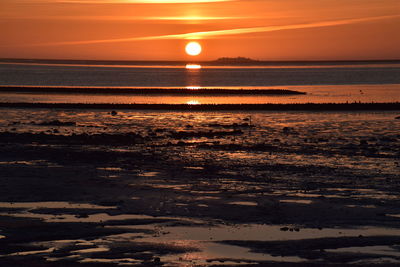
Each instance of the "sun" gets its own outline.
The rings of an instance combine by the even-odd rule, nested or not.
[[[201,53],[202,49],[201,45],[197,42],[193,41],[191,42],[190,42],[186,45],[185,50],[188,55],[195,56],[199,55]]]

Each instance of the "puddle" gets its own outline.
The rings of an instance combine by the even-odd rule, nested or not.
[[[192,247],[196,247],[202,251],[196,252],[190,252],[182,254],[162,256],[161,260],[165,262],[178,263],[190,262],[190,264],[199,265],[203,265],[207,263],[229,264],[246,263],[251,263],[255,261],[269,261],[292,262],[301,262],[306,260],[296,256],[288,257],[274,256],[267,254],[249,252],[251,251],[247,248],[242,247],[220,244],[212,242],[192,242],[188,244]]]
[[[304,260],[297,257],[289,257],[273,256],[268,254],[254,253],[247,248],[214,242],[223,240],[228,237],[230,229],[226,228],[227,233],[219,233],[219,235],[213,236],[218,232],[214,227],[210,228],[204,227],[163,227],[159,229],[159,234],[155,235],[137,234],[133,233],[110,236],[106,238],[107,241],[112,242],[124,241],[126,242],[130,240],[134,241],[140,236],[140,242],[152,244],[164,244],[167,249],[168,245],[173,247],[178,246],[188,248],[193,251],[177,254],[169,254],[160,257],[162,262],[166,262],[180,265],[184,263],[197,264],[201,265],[208,264],[212,262],[218,262],[218,264],[239,263],[251,263],[255,261],[268,261],[299,262]],[[168,231],[173,229],[173,233]],[[140,229],[146,229],[142,227]]]
[[[55,215],[51,214],[43,214],[27,212],[21,213],[0,213],[0,216],[7,216],[27,218],[32,218],[41,219],[47,222],[73,222],[98,223],[110,221],[129,220],[151,219],[155,219],[156,217],[144,215],[125,214],[121,215],[111,215],[104,213],[98,213],[84,216],[69,214],[59,214]]]
[[[400,262],[400,260],[398,260],[388,257],[380,257],[377,259],[378,258],[372,259],[367,259],[350,262],[350,264],[354,264],[356,266],[378,266],[382,264],[392,264],[388,266],[399,266],[397,265],[392,265],[395,264],[399,264]]]
[[[17,208],[24,209],[43,208],[72,209],[110,209],[117,208],[114,206],[102,206],[93,204],[83,203],[58,202],[0,202],[0,208]]]
[[[105,176],[100,176],[98,177],[109,178],[115,178],[113,179],[118,178],[121,176],[115,175],[109,175]]]
[[[400,218],[400,214],[386,214],[386,216],[390,217],[399,218]]]
[[[221,198],[222,197],[212,196],[198,196],[197,195],[196,200],[220,200]]]
[[[266,254],[252,253],[246,248],[217,243],[217,241],[239,240],[258,241],[271,241],[296,240],[335,237],[352,237],[361,235],[366,236],[386,235],[391,236],[399,235],[399,230],[390,228],[357,228],[353,229],[333,228],[322,229],[308,228],[304,228],[299,231],[282,231],[282,225],[260,225],[256,224],[244,225],[229,225],[211,226],[207,227],[203,226],[171,226],[159,224],[156,228],[154,225],[141,225],[139,229],[148,229],[155,230],[159,234],[151,235],[141,234],[141,242],[156,243],[162,243],[166,245],[175,245],[177,244],[196,248],[200,251],[168,256],[161,259],[168,262],[175,261],[179,261],[179,258],[189,261],[198,261],[203,264],[211,259],[219,259],[223,258],[247,261],[262,260],[296,262],[303,260],[297,257],[276,257]],[[107,240],[118,241],[124,241],[135,240],[139,235],[130,233],[107,237]],[[139,226],[122,226],[129,228],[139,228]]]
[[[255,202],[247,201],[233,201],[235,202],[230,202],[227,204],[235,205],[250,206],[255,206],[259,205]]]
[[[97,169],[97,170],[112,171],[122,171],[122,168],[114,167],[100,167],[98,168]]]
[[[162,231],[169,233],[160,237],[160,241],[177,240],[201,240],[205,241],[216,240],[240,240],[263,241],[286,240],[294,240],[318,238],[332,237],[355,236],[361,235],[365,236],[384,235],[395,236],[400,234],[399,229],[389,228],[357,228],[353,229],[333,228],[328,228],[320,230],[315,228],[300,228],[300,232],[292,231],[281,231],[282,225],[267,225],[252,224],[248,225],[239,225],[211,227],[191,227],[187,226],[167,227],[161,227]]]
[[[281,195],[279,194],[284,194],[290,196],[296,197],[309,198],[318,198],[322,196],[322,194],[312,193],[298,193],[287,191],[275,191],[274,194]]]
[[[392,194],[388,194],[387,192],[371,189],[361,189],[353,188],[355,189],[345,188],[329,188],[323,191],[319,191],[300,192],[296,192],[284,190],[277,190],[272,194],[277,195],[284,195],[289,197],[310,198],[312,199],[324,197],[324,198],[349,199],[381,199],[385,198],[386,199],[395,200],[400,198],[398,195]]]
[[[143,177],[154,177],[160,174],[160,172],[144,172],[139,174],[138,175],[138,176]]]
[[[132,150],[130,149],[114,148],[113,148],[111,149],[110,150],[110,151],[117,152],[124,152],[122,153],[127,152],[132,152]]]
[[[375,205],[344,205],[345,207],[354,208],[360,208],[358,207],[365,208],[377,208],[377,206]],[[385,216],[389,216],[391,215],[387,215]]]
[[[71,253],[75,253],[82,254],[91,253],[106,252],[110,250],[108,247],[106,247],[102,246],[104,247],[100,247],[85,249],[71,251]]]
[[[280,200],[280,202],[285,203],[291,203],[306,204],[310,204],[314,201],[310,200],[306,200],[290,199],[283,199],[285,200]]]
[[[341,229],[332,228],[319,230],[310,228],[302,229],[298,232],[294,231],[281,231],[282,226],[261,225],[254,224],[250,225],[240,226],[234,225],[230,226],[226,225],[217,227],[160,227],[161,234],[154,237],[148,237],[144,236],[141,240],[144,242],[169,244],[183,244],[189,247],[194,247],[200,250],[200,251],[162,257],[162,261],[171,262],[180,262],[184,261],[199,264],[204,264],[207,262],[218,261],[218,259],[226,259],[225,264],[230,261],[235,260],[239,260],[245,262],[260,261],[299,262],[306,260],[299,257],[282,257],[259,253],[252,253],[247,248],[217,243],[215,241],[232,240],[266,241],[289,240],[295,240],[330,237],[358,236],[361,235],[365,236],[384,235],[399,235],[399,229],[373,228]],[[375,248],[371,246],[371,251]]]
[[[366,246],[364,247],[350,247],[334,249],[328,249],[324,250],[327,252],[342,253],[354,253],[369,254],[380,255],[389,256],[400,257],[400,252],[399,250],[389,246]]]
[[[49,163],[47,161],[43,160],[33,160],[31,161],[0,161],[0,165],[10,165],[14,164],[21,165],[29,165],[31,166],[36,165]]]
[[[183,190],[187,190],[190,185],[174,184],[147,184],[153,188],[162,189],[166,189]],[[133,186],[137,186],[136,184],[132,184]]]
[[[202,170],[205,168],[203,167],[189,166],[184,167],[185,169],[198,170]]]
[[[81,263],[87,262],[127,264],[142,262],[134,259],[117,257],[113,259],[92,258],[87,254],[106,252],[110,251],[108,244],[128,243],[132,242],[133,247],[135,242],[153,244],[163,244],[166,248],[179,246],[189,248],[190,252],[160,256],[162,262],[179,265],[185,265],[230,264],[253,263],[257,261],[286,262],[303,262],[307,260],[296,256],[288,257],[275,256],[268,254],[250,252],[249,248],[220,243],[219,241],[237,240],[260,241],[278,241],[350,236],[372,236],[381,235],[394,236],[399,235],[399,229],[369,227],[349,229],[335,228],[318,229],[314,228],[300,228],[300,231],[282,231],[283,225],[264,225],[256,224],[234,225],[219,224],[220,222],[196,220],[204,226],[171,226],[171,222],[151,224],[133,225],[105,226],[120,229],[132,229],[141,230],[141,233],[126,233],[107,236],[92,240],[60,240],[40,243],[44,247],[51,247],[45,250],[20,252],[12,255],[29,255],[45,253],[50,253],[57,249],[74,245],[79,248],[72,251],[70,257],[78,255]],[[128,215],[130,214],[111,216],[104,213],[90,215],[86,218],[77,218],[73,215],[61,215],[66,218],[58,218],[53,215],[31,214],[16,214],[20,216],[32,216],[47,217],[46,220],[53,221],[67,222],[71,221],[90,222],[102,220],[111,220],[168,218],[175,221],[185,221],[195,223],[191,219],[176,217],[156,217],[144,215]],[[372,246],[368,247],[355,247],[326,250],[330,252],[343,253],[347,252],[364,253],[400,257],[400,251],[386,246]],[[55,261],[62,259],[53,257],[48,260]],[[293,224],[286,227],[295,227]],[[144,230],[150,230],[151,234]]]
[[[220,191],[208,191],[194,190],[189,191],[193,194],[202,194],[200,195],[205,194],[218,194],[222,192]]]
[[[21,252],[17,252],[5,255],[0,255],[0,257],[21,256],[33,255],[37,254],[50,253],[54,251],[56,249],[54,248],[48,248],[50,249],[42,250],[27,251]]]
[[[396,194],[391,194],[387,192],[375,189],[365,188],[327,188],[328,192],[331,193],[337,193],[333,195],[336,196],[338,195],[342,197],[344,196],[347,197],[351,197],[363,199],[383,199],[381,198],[390,199],[399,199],[399,196]],[[337,192],[341,192],[340,194]]]
[[[78,261],[81,263],[112,263],[120,265],[129,264],[129,265],[133,264],[137,264],[142,263],[142,261],[129,258],[110,259],[100,258],[85,258],[85,259]]]
[[[82,257],[79,255],[71,255],[69,256],[56,258],[50,257],[43,257],[47,260],[45,261],[53,262],[63,260],[65,260],[78,259]]]

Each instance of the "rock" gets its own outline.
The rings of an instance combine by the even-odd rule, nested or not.
[[[117,112],[113,110],[113,112],[112,110],[110,114],[113,116],[117,115],[118,113]]]

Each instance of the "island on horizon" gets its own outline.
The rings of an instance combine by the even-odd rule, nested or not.
[[[239,57],[221,57],[216,60],[210,62],[213,62],[211,63],[224,64],[242,64],[255,63],[259,63],[264,61],[255,60],[250,58],[238,56]]]

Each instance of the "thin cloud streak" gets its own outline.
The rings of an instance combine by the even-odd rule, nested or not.
[[[400,15],[394,15],[392,16],[384,16],[354,19],[341,20],[320,22],[316,23],[299,24],[278,26],[257,27],[222,30],[211,31],[203,32],[199,32],[180,34],[170,35],[156,36],[136,38],[134,39],[139,40],[146,40],[169,39],[200,39],[206,37],[211,37],[227,35],[233,35],[253,33],[271,32],[275,31],[288,30],[302,29],[322,27],[326,27],[343,25],[360,23],[370,21],[386,19],[400,17]]]
[[[244,28],[221,30],[197,32],[177,34],[141,37],[121,38],[115,39],[93,40],[82,41],[60,42],[25,45],[23,46],[49,46],[72,45],[82,45],[93,44],[108,43],[131,42],[136,41],[157,40],[180,39],[197,39],[219,37],[229,35],[236,35],[254,33],[261,33],[287,30],[291,30],[313,28],[337,26],[342,25],[355,24],[359,23],[400,17],[400,15],[392,15],[388,16],[368,17],[367,18],[351,19],[330,21],[326,21],[314,23],[299,24],[276,26],[258,27]]]

